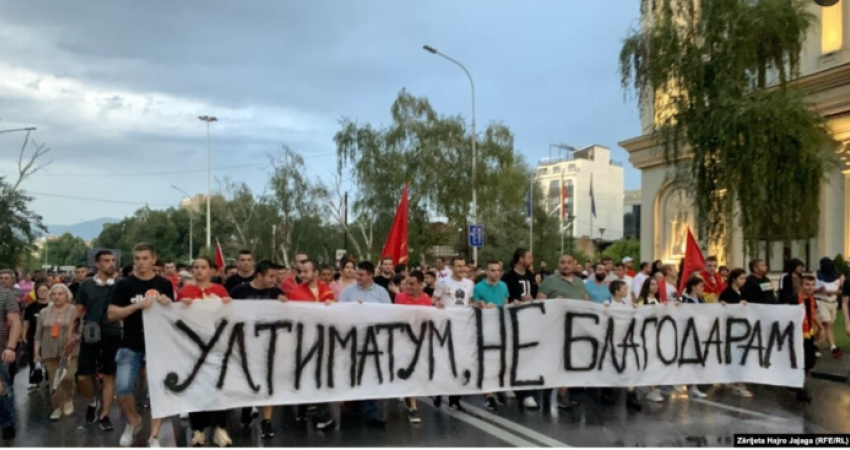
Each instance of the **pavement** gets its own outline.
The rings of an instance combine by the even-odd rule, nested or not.
[[[850,385],[811,378],[807,384],[815,402],[808,405],[799,404],[788,389],[769,386],[750,386],[755,396],[749,399],[736,396],[721,386],[708,388],[709,398],[702,400],[676,396],[668,398],[661,404],[643,403],[643,412],[627,412],[622,391],[615,405],[601,405],[596,390],[575,390],[571,396],[579,403],[567,412],[549,408],[536,411],[523,411],[512,400],[493,414],[485,410],[480,395],[463,398],[468,414],[447,411],[445,400],[442,409],[434,408],[429,399],[420,399],[421,425],[408,424],[403,404],[397,400],[387,400],[388,425],[384,431],[367,427],[354,407],[344,414],[338,431],[318,432],[308,425],[297,425],[292,408],[277,407],[273,421],[276,436],[267,442],[258,438],[258,423],[250,430],[242,431],[237,410],[229,416],[229,431],[236,447],[567,447],[644,447],[717,447],[732,446],[736,433],[850,433]],[[109,433],[84,425],[84,403],[78,395],[75,415],[53,423],[48,420],[50,410],[45,388],[27,394],[25,374],[20,374],[16,380],[16,400],[18,416],[18,439],[6,445],[33,447],[116,447],[124,422],[116,407],[110,412],[116,430]],[[173,417],[163,425],[160,441],[166,447],[185,447],[190,438],[188,422]],[[137,447],[145,445],[149,418],[145,416],[146,426],[136,443]]]

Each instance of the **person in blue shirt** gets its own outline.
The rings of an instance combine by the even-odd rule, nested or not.
[[[609,285],[605,282],[607,275],[607,270],[605,264],[599,262],[594,265],[594,275],[585,280],[585,284],[588,297],[593,303],[603,304],[611,299],[611,294],[609,289]]]
[[[340,295],[339,303],[369,303],[392,304],[388,291],[379,285],[375,284],[373,278],[375,269],[373,264],[367,260],[357,265],[356,282],[342,291]]]
[[[498,307],[504,306],[509,296],[509,292],[506,284],[500,280],[501,276],[501,264],[497,261],[490,260],[487,264],[486,278],[474,286],[473,294],[473,301],[478,307],[490,309]]]

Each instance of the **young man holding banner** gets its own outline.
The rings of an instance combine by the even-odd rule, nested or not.
[[[170,281],[154,273],[154,265],[156,258],[154,246],[146,243],[140,243],[133,248],[134,273],[116,283],[113,289],[111,302],[107,310],[108,319],[112,322],[123,321],[123,336],[116,355],[116,394],[120,408],[128,422],[118,444],[123,447],[131,446],[142,427],[142,417],[137,413],[134,395],[135,386],[145,362],[145,341],[142,311],[151,307],[155,301],[165,305],[174,301],[174,288]],[[151,434],[147,444],[152,447],[159,447],[158,435],[162,424],[162,418],[151,418]]]
[[[273,300],[286,301],[287,299],[277,285],[277,273],[280,267],[268,260],[263,260],[258,263],[254,269],[253,279],[249,282],[237,285],[229,292],[231,298],[235,300]],[[271,423],[273,406],[262,406],[261,410],[263,417],[261,424],[261,438],[266,439],[271,439],[274,435]],[[252,408],[242,408],[241,424],[245,428],[249,428],[253,421]]]
[[[439,279],[436,285],[433,299],[435,305],[439,308],[455,308],[471,306],[474,287],[472,280],[466,278],[467,272],[467,266],[464,258],[459,256],[452,259],[452,272],[450,277]],[[460,396],[449,396],[449,408],[453,409],[458,412],[466,412],[460,403]],[[442,405],[442,397],[434,397],[434,406],[438,408]]]
[[[486,278],[475,285],[472,299],[476,307],[485,309],[502,308],[509,300],[509,293],[506,284],[500,280],[502,271],[500,262],[496,261],[488,261],[487,266]],[[497,411],[497,396],[491,393],[487,393],[485,399],[485,406],[489,411]],[[506,402],[502,401],[503,405]]]

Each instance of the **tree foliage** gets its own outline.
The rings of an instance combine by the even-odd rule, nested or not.
[[[0,177],[0,219],[0,259],[0,267],[7,268],[17,267],[24,257],[35,250],[33,242],[40,233],[46,232],[41,217],[29,209],[29,203],[33,199],[6,182],[5,178]]]
[[[61,266],[67,266],[80,264],[84,264],[87,250],[90,248],[82,238],[74,236],[69,233],[65,233],[57,238],[46,241],[41,251],[41,259],[46,265]]]
[[[656,121],[653,129],[675,182],[687,187],[693,198],[700,235],[719,242],[728,227],[741,226],[747,254],[756,255],[759,240],[788,242],[816,234],[821,184],[832,160],[824,150],[830,138],[822,117],[806,108],[803,93],[789,83],[799,75],[801,49],[814,18],[806,9],[806,0],[641,0],[642,29],[630,31],[619,56],[623,88],[636,90],[642,105],[655,104]],[[801,209],[789,205],[807,205]]]

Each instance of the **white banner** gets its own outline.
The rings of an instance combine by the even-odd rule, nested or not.
[[[237,300],[226,306],[216,301],[199,301],[188,307],[180,303],[164,306],[157,304],[144,313],[148,379],[154,418],[192,411],[230,409],[238,407],[440,395],[463,395],[500,391],[555,387],[628,386],[699,384],[744,382],[799,387],[803,385],[802,307],[754,305],[666,305],[638,307],[602,306],[583,301],[551,300],[502,309],[487,310],[367,304],[338,304],[330,305]]]

